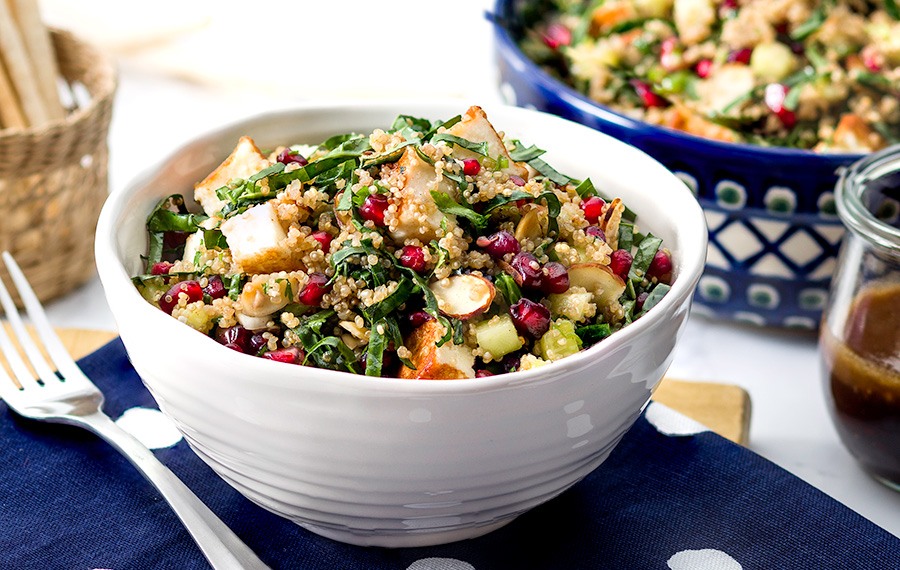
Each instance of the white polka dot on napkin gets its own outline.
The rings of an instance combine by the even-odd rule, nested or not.
[[[704,432],[709,431],[709,428],[690,418],[668,407],[657,402],[651,402],[647,408],[645,414],[646,420],[658,430],[662,434],[675,437],[680,436],[689,436]]]
[[[729,555],[719,550],[711,549],[703,549],[699,550],[685,550],[677,553],[670,558],[667,562],[668,567],[672,570],[742,570],[742,566]]]

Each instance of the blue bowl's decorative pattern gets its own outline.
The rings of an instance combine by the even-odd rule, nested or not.
[[[640,122],[597,104],[543,71],[520,51],[514,39],[521,29],[517,19],[521,1],[498,0],[491,18],[495,24],[495,46],[502,97],[509,103],[548,112],[589,126],[635,146],[658,160],[691,188],[706,213],[710,236],[707,265],[694,302],[698,311],[719,318],[764,326],[816,328],[822,311],[843,230],[835,210],[833,194],[837,170],[861,158],[854,154],[818,154],[803,150],[722,143]]]

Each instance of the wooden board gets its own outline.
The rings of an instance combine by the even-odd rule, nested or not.
[[[718,434],[740,444],[747,444],[751,409],[749,394],[738,386],[728,384],[688,381],[665,378],[657,390],[653,399],[692,418],[705,425]],[[76,359],[86,355],[116,337],[116,334],[108,331],[69,329],[59,329],[60,337]]]

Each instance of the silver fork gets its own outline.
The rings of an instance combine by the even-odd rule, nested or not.
[[[154,456],[150,450],[112,421],[101,409],[104,399],[103,394],[80,370],[52,328],[40,303],[16,262],[8,252],[3,252],[2,257],[27,311],[30,320],[59,374],[55,373],[26,329],[22,319],[7,289],[0,279],[0,303],[24,353],[39,377],[35,379],[0,322],[0,348],[21,386],[17,387],[0,366],[0,396],[12,410],[24,417],[82,427],[98,435],[117,449],[154,485],[173,508],[213,568],[218,569],[264,569],[268,568],[191,490]]]

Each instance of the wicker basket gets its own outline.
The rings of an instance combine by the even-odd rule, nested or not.
[[[117,81],[116,67],[105,55],[65,31],[51,30],[61,76],[74,88],[80,84],[90,95],[90,101],[71,112],[62,120],[26,129],[0,130],[0,250],[9,250],[23,269],[41,300],[47,301],[70,291],[95,275],[93,251],[95,228],[100,209],[108,194],[108,133]],[[7,279],[6,269],[0,266],[0,277]]]

